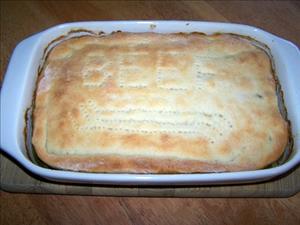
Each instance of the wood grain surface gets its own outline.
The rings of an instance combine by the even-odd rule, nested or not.
[[[23,194],[13,195],[1,191],[1,224],[32,224],[41,225],[46,224],[53,225],[68,224],[73,225],[82,224],[97,225],[101,224],[120,225],[130,225],[134,224],[139,225],[168,224],[172,225],[176,224],[183,225],[212,224],[224,225],[225,224],[253,225],[264,224],[297,225],[300,221],[299,212],[300,194],[292,198],[284,199],[230,199],[226,198],[222,199],[194,199],[186,198],[182,199],[176,198],[136,198],[72,196],[44,195],[38,195],[34,194],[30,195]]]
[[[2,191],[0,205],[0,224],[292,224],[300,224],[300,192],[291,198],[279,199],[248,199],[238,198],[234,199],[226,198],[205,199],[189,198],[143,198],[78,196],[23,194],[6,193]],[[1,1],[1,10],[0,53],[1,57],[0,68],[2,81],[11,54],[17,43],[32,34],[60,23],[75,21],[106,20],[151,19],[171,19],[217,21],[243,23],[259,27],[291,41],[300,46],[300,3],[295,1],[143,1]],[[1,179],[10,170],[9,176],[13,177],[20,169],[12,170],[18,166],[7,163],[7,157],[1,154]],[[295,174],[293,179],[286,181],[290,184],[280,190],[297,185],[293,182],[299,179],[299,173]],[[264,192],[274,191],[274,186],[266,182]],[[238,192],[239,188],[227,191]],[[48,188],[49,194],[54,189]],[[33,182],[40,182],[32,178]],[[47,184],[43,187],[47,189]]]

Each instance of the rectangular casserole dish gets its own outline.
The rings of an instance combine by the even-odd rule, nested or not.
[[[44,178],[56,181],[71,182],[128,185],[132,184],[139,185],[177,185],[222,184],[256,182],[266,180],[281,175],[300,163],[300,109],[299,104],[300,94],[299,87],[300,79],[296,72],[300,70],[300,55],[299,50],[296,46],[289,42],[257,28],[243,25],[207,22],[181,21],[114,21],[112,22],[84,22],[64,24],[51,28],[28,38],[23,41],[16,47],[8,67],[1,93],[1,148],[23,165],[28,170]],[[32,162],[27,155],[25,146],[24,133],[25,122],[24,117],[26,110],[31,106],[39,67],[44,55],[44,51],[51,41],[74,30],[80,29],[100,33],[98,32],[110,33],[114,31],[171,33],[182,32],[200,32],[208,34],[219,33],[231,33],[248,36],[267,45],[273,58],[275,70],[283,91],[285,104],[291,124],[294,146],[292,153],[287,161],[281,165],[271,168],[252,171],[217,173],[175,174],[113,174],[76,172],[57,170],[42,167]]]

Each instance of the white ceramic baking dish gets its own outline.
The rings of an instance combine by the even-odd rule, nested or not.
[[[68,182],[98,184],[133,185],[195,185],[224,184],[257,182],[273,178],[283,174],[299,164],[300,158],[300,53],[298,48],[290,42],[257,28],[245,25],[222,23],[190,21],[100,21],[98,22],[82,22],[62,24],[46,30],[29,37],[18,44],[13,53],[5,76],[1,93],[1,149],[17,160],[20,164],[33,173],[50,180]],[[232,33],[249,36],[267,45],[271,51],[274,60],[276,73],[279,78],[284,95],[284,100],[288,114],[288,118],[291,122],[294,147],[289,159],[282,165],[271,168],[252,171],[217,173],[179,174],[157,174],[111,174],[76,172],[48,169],[35,164],[29,159],[26,151],[24,137],[24,128],[25,124],[24,115],[27,108],[31,106],[37,75],[37,71],[46,47],[50,42],[58,37],[76,29],[84,29],[99,32],[109,33],[118,30],[130,32],[159,32],[163,33],[184,32],[202,32],[208,34],[219,32],[224,33]]]

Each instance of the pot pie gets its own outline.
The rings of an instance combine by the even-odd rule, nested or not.
[[[96,172],[147,173],[185,173],[253,170],[263,168],[275,161],[281,156],[288,142],[288,124],[279,111],[276,90],[276,82],[272,69],[271,61],[268,55],[250,40],[240,36],[229,34],[206,35],[198,33],[160,34],[154,33],[133,33],[118,32],[107,35],[97,36],[90,35],[74,38],[61,42],[49,52],[39,76],[34,103],[32,143],[37,154],[41,160],[52,167],[66,170]]]

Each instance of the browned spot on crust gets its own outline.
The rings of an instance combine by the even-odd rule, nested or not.
[[[223,155],[228,155],[231,151],[231,146],[228,144],[223,144],[220,148],[219,153]]]
[[[72,113],[72,117],[75,119],[79,119],[80,117],[80,113],[78,108],[73,108],[71,112]]]

